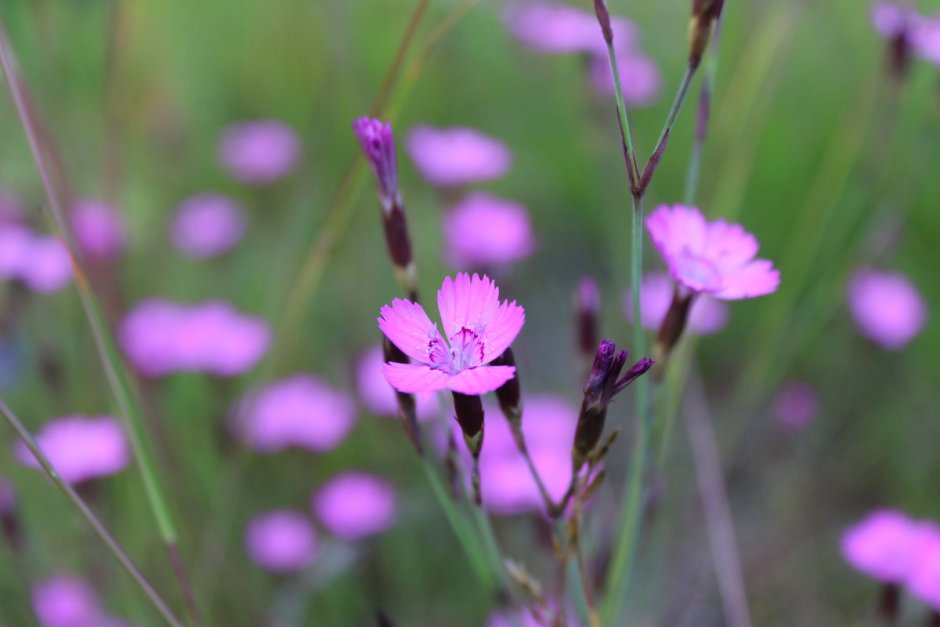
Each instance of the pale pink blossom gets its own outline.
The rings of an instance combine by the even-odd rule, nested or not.
[[[419,126],[409,132],[406,141],[407,150],[422,176],[435,186],[446,187],[459,186],[499,178],[507,172],[512,162],[512,156],[506,145],[473,129],[461,127],[435,128],[428,126]]]
[[[382,346],[374,346],[365,351],[359,359],[357,366],[357,385],[359,396],[366,408],[372,413],[378,416],[397,418],[399,407],[395,392],[383,374],[384,357]],[[438,395],[431,393],[423,393],[415,395],[416,407],[416,414],[419,421],[425,421],[440,415],[440,407]]]
[[[312,508],[317,517],[332,534],[345,540],[354,541],[383,532],[395,523],[397,516],[397,501],[393,487],[385,480],[379,477],[360,472],[346,472],[335,477],[314,494],[312,501]]]
[[[844,532],[841,538],[840,546],[843,557],[856,569],[873,578],[886,583],[901,583],[910,576],[917,555],[918,525],[905,514],[892,510],[875,510],[864,519]]]
[[[672,301],[675,285],[667,274],[657,272],[644,275],[641,285],[641,317],[644,328],[655,331],[659,329]],[[726,326],[729,315],[728,306],[721,301],[703,294],[693,302],[690,309],[686,330],[692,334],[707,335],[716,333]],[[627,319],[633,321],[633,305],[632,292],[627,292],[622,303]]]
[[[122,425],[116,418],[108,416],[90,418],[77,415],[54,419],[43,426],[34,437],[40,449],[50,460],[62,478],[71,485],[89,480],[115,474],[125,468],[130,460],[130,451]],[[18,461],[29,467],[39,468],[39,463],[22,441],[15,444]]]
[[[661,82],[660,72],[655,62],[640,52],[634,51],[628,54],[618,54],[618,68],[624,102],[629,107],[638,108],[650,106],[658,100]],[[603,95],[613,95],[615,91],[609,63],[607,56],[596,56],[591,60],[590,75],[592,85],[596,92]]]
[[[847,292],[849,310],[860,332],[886,350],[900,350],[919,334],[927,319],[927,306],[916,288],[903,274],[864,269],[857,272],[849,282]]]
[[[248,555],[255,564],[266,570],[277,573],[291,573],[303,570],[314,560],[318,546],[317,536],[312,524],[302,513],[291,510],[277,510],[254,517],[249,523],[245,533],[245,544]]]
[[[240,204],[229,198],[215,193],[201,193],[185,200],[178,208],[170,229],[170,235],[174,246],[186,256],[195,259],[205,259],[217,256],[233,248],[242,238],[246,229],[246,216]]]
[[[78,246],[85,254],[94,259],[112,261],[118,258],[123,252],[127,243],[127,229],[122,215],[112,206],[101,201],[90,199],[83,199],[75,202],[70,214],[71,223]]]
[[[819,410],[818,400],[814,389],[808,382],[796,381],[788,384],[779,391],[773,400],[773,413],[778,422],[786,428],[795,430],[804,427],[817,417]]]
[[[474,193],[460,201],[444,216],[445,255],[452,266],[461,269],[501,266],[522,260],[531,255],[536,244],[528,211],[519,203],[501,199],[484,193]]]
[[[69,284],[73,275],[71,259],[67,250],[60,240],[52,236],[37,235],[27,227],[16,225],[0,227],[0,278],[8,280],[18,280],[29,289],[36,292],[53,292],[61,290]]]
[[[338,446],[350,433],[355,423],[356,415],[354,403],[347,394],[334,389],[313,375],[300,374],[270,384],[259,390],[248,395],[237,414],[241,415],[241,423],[236,426],[239,436],[252,448],[263,453],[272,453],[291,447],[298,447],[317,452],[329,450]]]
[[[515,37],[527,46],[544,53],[589,53],[606,56],[606,45],[597,18],[593,12],[560,3],[544,2],[517,2],[510,5],[504,13],[504,22]],[[613,17],[611,21],[616,47],[626,50],[633,45],[637,37],[635,25],[623,18]]]
[[[233,178],[244,183],[255,185],[264,185],[282,178],[295,169],[301,157],[301,144],[295,132],[285,124],[277,120],[259,120],[239,123],[229,127],[225,132],[220,143],[219,157],[223,166]]]
[[[776,290],[780,282],[779,272],[769,260],[755,259],[759,246],[757,239],[737,224],[731,224],[723,220],[708,222],[697,207],[660,205],[646,220],[646,227],[655,246],[666,263],[673,278],[693,293],[706,293],[716,298],[728,300],[751,298],[768,294]]]
[[[446,277],[438,294],[438,306],[443,326],[443,337],[420,304],[398,298],[382,308],[378,323],[385,336],[417,364],[386,363],[382,370],[390,384],[399,391],[411,393],[430,392],[445,389],[468,395],[478,395],[495,390],[513,376],[515,367],[488,365],[508,348],[524,324],[524,310],[514,302],[499,301],[499,290],[489,278],[461,273],[454,279]]]

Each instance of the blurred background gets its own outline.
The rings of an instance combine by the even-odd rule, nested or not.
[[[0,7],[9,42],[77,200],[101,202],[122,223],[114,245],[97,258],[75,227],[106,315],[129,365],[148,437],[206,625],[366,625],[382,610],[398,625],[480,625],[513,606],[475,580],[400,425],[370,408],[359,379],[360,357],[381,340],[375,322],[380,306],[401,295],[386,255],[373,184],[350,123],[367,112],[391,119],[398,139],[399,175],[425,302],[454,269],[486,269],[528,315],[515,349],[525,395],[552,394],[576,409],[583,382],[573,304],[577,280],[589,274],[600,284],[602,335],[632,349],[624,298],[629,289],[630,205],[612,94],[594,77],[597,56],[585,51],[548,52],[514,30],[521,18],[505,2],[431,0],[420,15],[391,88],[382,89],[418,4],[412,0],[294,1],[11,0]],[[940,520],[938,437],[938,236],[940,83],[935,63],[915,56],[904,79],[889,72],[887,41],[872,24],[871,7],[857,0],[727,0],[697,203],[708,216],[741,222],[782,273],[778,293],[731,304],[721,332],[685,338],[669,367],[668,384],[655,396],[663,414],[680,416],[652,458],[653,493],[624,622],[633,625],[723,625],[724,621],[682,414],[708,410],[717,432],[754,625],[876,625],[877,584],[853,570],[839,554],[839,534],[874,508],[891,506],[918,518]],[[0,377],[2,396],[35,433],[58,417],[118,415],[72,280],[31,274],[27,270],[4,269]],[[7,510],[22,529],[0,559],[0,620],[11,626],[34,624],[37,588],[59,576],[90,583],[104,615],[135,625],[160,625],[158,617],[51,483],[17,457],[14,431],[2,428],[0,474],[17,493]],[[629,58],[642,60],[629,112],[639,153],[649,155],[687,62],[688,0],[610,1],[611,13],[634,23]],[[79,486],[107,526],[174,608],[182,612],[181,598],[134,466]],[[233,411],[249,391],[312,374],[296,405],[324,386],[341,397],[320,420],[343,432],[265,445],[239,438]],[[517,260],[453,260],[444,224],[461,200],[480,192],[519,204],[528,218],[532,251]],[[437,184],[421,168],[408,134],[418,127],[469,127],[502,144],[512,160],[496,177],[454,185]],[[5,229],[27,229],[33,246],[49,230],[47,199],[15,108],[9,97],[0,99],[0,173]],[[926,323],[887,348],[855,324],[847,298],[849,282],[861,267],[902,274],[919,293]],[[351,469],[378,478],[395,499],[393,522],[347,539],[311,501],[331,481]],[[588,514],[591,559],[601,577],[629,458],[633,403],[628,393],[611,408],[608,425],[624,429],[608,460],[608,476]],[[251,551],[246,529],[258,515],[287,508],[302,517],[300,537],[317,543],[302,564],[273,573]],[[533,510],[493,516],[504,553],[525,563],[551,593],[557,585],[545,521]],[[651,188],[646,207],[681,202],[693,135],[699,81],[695,82]],[[204,351],[196,362],[153,365],[191,307],[222,300],[232,308],[190,331]],[[135,348],[127,317],[149,298],[179,304],[156,314],[165,333]],[[196,217],[188,245],[180,211],[187,200],[215,194],[219,215]],[[267,326],[202,345],[233,318]],[[258,119],[279,122],[260,129],[262,149],[236,134]],[[778,396],[797,382],[798,416]],[[206,230],[232,232],[223,242],[198,243]],[[648,245],[644,268],[662,271],[665,265]],[[236,342],[234,362],[217,359]],[[567,2],[588,13],[591,2]]]

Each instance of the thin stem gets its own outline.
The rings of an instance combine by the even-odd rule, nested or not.
[[[618,64],[612,41],[607,43],[608,59],[614,84],[619,126],[622,140],[626,153],[625,157],[630,181],[632,187],[638,183],[640,174],[637,163],[636,152],[633,143],[628,116],[624,100]]]
[[[103,525],[97,517],[70,485],[64,481],[50,460],[43,452],[23,424],[7,405],[4,400],[0,398],[0,412],[15,431],[39,463],[44,472],[67,497],[71,503],[86,520],[121,565],[145,594],[158,612],[171,627],[182,627],[180,622],[146,579],[137,567]]]
[[[640,196],[644,195],[660,162],[676,120],[686,98],[696,71],[695,67],[690,66],[686,70],[678,89],[653,152],[644,169],[640,179],[638,192]]]

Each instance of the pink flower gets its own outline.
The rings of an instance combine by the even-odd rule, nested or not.
[[[627,106],[637,108],[651,106],[658,99],[661,80],[660,73],[656,64],[642,53],[633,51],[628,54],[618,54],[618,68],[624,100]],[[590,72],[591,82],[596,92],[602,95],[611,95],[615,93],[609,62],[606,56],[596,56],[591,59]]]
[[[693,293],[707,293],[716,298],[730,300],[756,297],[774,292],[779,284],[779,273],[770,261],[755,258],[759,245],[755,237],[738,225],[719,220],[708,223],[697,207],[660,205],[646,220],[647,229],[654,244],[666,263],[673,278]]]
[[[934,16],[930,17],[922,15],[905,6],[894,3],[884,2],[878,2],[873,5],[871,15],[872,22],[877,32],[885,38],[894,39],[903,33],[912,53],[934,64],[940,65],[940,17]]]
[[[84,199],[77,202],[73,207],[70,215],[72,226],[76,240],[81,250],[91,257],[99,260],[112,261],[118,258],[125,248],[127,239],[127,229],[122,215],[111,206],[103,202],[91,199]]]
[[[348,395],[333,389],[312,375],[300,374],[271,384],[260,390],[249,395],[241,404],[245,412],[237,429],[243,440],[256,451],[270,453],[294,446],[317,452],[330,450],[338,446],[352,430],[356,418],[355,407]]]
[[[545,2],[534,2],[524,3],[518,2],[509,6],[504,15],[504,22],[515,37],[528,46],[538,51],[546,53],[591,53],[606,56],[606,44],[596,17],[593,12],[585,11],[568,5]],[[636,29],[630,21],[622,18],[612,18],[615,45],[626,49],[632,46],[636,38]]]
[[[246,229],[246,219],[243,209],[237,202],[221,195],[209,193],[203,193],[186,199],[179,207],[170,229],[170,235],[174,246],[186,256],[195,259],[205,259],[217,256],[231,249],[242,239]]]
[[[940,528],[934,522],[920,522],[917,526],[916,538],[914,551],[916,555],[911,572],[906,582],[910,594],[930,606],[936,611],[940,611]]]
[[[347,472],[334,477],[313,496],[312,508],[319,519],[330,532],[340,538],[351,541],[357,540],[380,533],[388,528],[395,522],[397,515],[397,507],[395,493],[391,485],[383,479],[362,472]]]
[[[849,283],[847,292],[849,311],[861,333],[883,348],[889,350],[897,350],[902,348],[915,338],[921,330],[927,318],[927,307],[918,291],[904,275],[897,273],[890,273],[869,269],[862,269],[855,274]]]
[[[357,385],[360,398],[367,409],[372,413],[378,416],[397,418],[399,408],[394,389],[386,379],[383,373],[384,360],[382,346],[374,346],[365,351],[360,358],[357,367]],[[421,422],[437,416],[440,412],[438,397],[431,393],[423,393],[416,396],[416,409],[417,417]]]
[[[313,526],[303,514],[290,510],[278,510],[254,517],[249,523],[245,535],[245,543],[247,552],[252,561],[261,568],[278,573],[291,573],[303,570],[314,560],[317,550],[317,537]]]
[[[499,266],[519,261],[531,255],[535,245],[531,222],[527,210],[520,204],[504,200],[482,193],[474,193],[461,201],[444,217],[445,254],[452,266],[459,268]]]
[[[435,186],[446,187],[458,186],[499,178],[509,170],[512,158],[509,149],[502,143],[470,128],[456,127],[439,129],[426,126],[420,126],[411,130],[406,141],[408,152],[422,176]]]
[[[641,316],[644,328],[652,330],[658,330],[669,308],[673,296],[674,284],[666,273],[649,273],[643,277],[641,285]],[[689,333],[704,335],[717,333],[726,325],[729,313],[727,305],[721,301],[703,294],[692,303],[686,328]],[[627,319],[633,321],[633,305],[632,292],[627,292],[624,298],[623,306]]]
[[[860,522],[846,530],[842,535],[840,546],[843,557],[856,569],[873,578],[886,583],[901,583],[910,575],[915,559],[918,534],[917,524],[905,515],[894,510],[875,510]]]
[[[115,474],[125,468],[130,460],[130,454],[123,428],[117,419],[109,416],[90,418],[76,415],[56,419],[48,423],[34,436],[39,446],[65,481],[72,484]],[[20,462],[29,467],[39,468],[38,462],[22,441],[16,444],[16,455]]]
[[[780,390],[773,401],[773,412],[779,423],[785,427],[795,430],[804,427],[818,415],[819,407],[815,391],[809,383],[803,382],[792,382]]]
[[[34,586],[32,593],[32,602],[36,617],[41,627],[127,627],[127,623],[108,616],[102,607],[95,591],[81,579],[66,575],[57,575],[52,578]]]
[[[219,150],[219,157],[223,166],[233,178],[244,183],[255,185],[264,185],[282,178],[294,170],[300,160],[301,152],[300,142],[293,130],[278,120],[260,120],[240,123],[227,128],[222,138]]]
[[[146,376],[162,376],[175,372],[205,372],[221,376],[235,376],[250,370],[266,353],[270,339],[270,329],[262,319],[240,314],[228,303],[212,301],[194,305],[187,305],[156,299],[150,299],[141,302],[126,316],[120,328],[119,337],[122,347],[138,370]]]
[[[72,275],[71,259],[64,245],[56,237],[35,235],[30,229],[22,226],[12,225],[0,228],[0,278],[19,281],[32,291],[39,292],[52,292],[61,290],[71,281]]]
[[[502,354],[519,333],[524,322],[524,310],[514,302],[499,301],[499,290],[489,278],[459,273],[454,281],[447,276],[438,294],[438,304],[445,336],[441,334],[420,305],[403,299],[395,299],[391,305],[382,306],[378,325],[391,342],[418,364],[387,363],[382,370],[390,384],[399,391],[411,393],[430,392],[445,389],[468,395],[478,395],[495,390],[512,377],[515,367],[486,365]]]

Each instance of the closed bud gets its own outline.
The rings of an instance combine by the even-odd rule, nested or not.
[[[518,368],[516,368],[513,377],[497,389],[495,393],[501,409],[515,432],[521,425],[522,414],[521,389],[518,374]],[[493,365],[516,366],[513,352],[511,347],[506,349],[502,355],[492,362]]]
[[[409,439],[420,455],[422,451],[420,432],[416,415],[416,405],[414,395],[401,392],[396,390],[395,394],[398,404],[400,421]],[[384,335],[382,344],[384,361],[388,363],[409,363],[408,357]]]
[[[380,200],[385,212],[390,212],[393,206],[401,204],[398,186],[394,136],[390,123],[367,117],[363,117],[354,121],[353,128],[365,156],[376,177]]]
[[[662,362],[666,360],[683,333],[687,322],[693,299],[693,293],[684,293],[681,287],[677,285],[674,291],[673,298],[660,326],[657,336],[654,352],[657,360]]]
[[[456,419],[461,428],[467,446],[475,460],[479,458],[483,443],[484,421],[484,412],[480,395],[467,395],[452,391]]]
[[[594,5],[595,11],[605,42],[612,45],[613,39],[613,31],[609,11],[605,0],[594,0]]]
[[[690,46],[689,64],[692,69],[696,69],[700,63],[705,50],[708,44],[714,24],[720,16],[723,8],[724,0],[693,0],[689,32]]]

